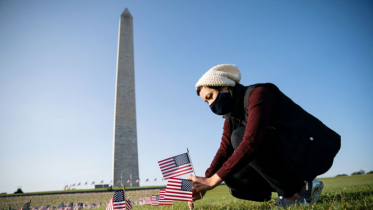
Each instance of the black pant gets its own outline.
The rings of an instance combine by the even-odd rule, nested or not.
[[[271,142],[263,142],[260,151],[256,154],[256,158],[240,171],[233,175],[226,178],[225,181],[226,185],[230,188],[230,192],[234,197],[247,200],[258,201],[262,201],[271,200],[271,192],[277,192],[284,197],[289,197],[300,191],[304,183],[299,177],[294,170],[290,168],[287,160],[280,157],[276,151],[276,146]],[[240,127],[232,132],[231,141],[233,148],[236,149],[242,141],[243,136],[245,131],[245,127]]]

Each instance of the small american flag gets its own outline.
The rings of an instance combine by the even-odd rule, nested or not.
[[[136,182],[137,183],[141,180],[139,179],[137,179]]]
[[[131,210],[132,208],[132,203],[128,198],[126,201],[126,210]]]
[[[104,183],[104,180],[103,180],[99,183],[102,184]]]
[[[151,197],[152,196],[146,196],[145,201],[145,205],[151,205],[152,200]]]
[[[159,195],[152,195],[152,201],[151,205],[154,206],[159,206]]]
[[[118,180],[117,183],[121,183],[121,180]]]
[[[84,185],[87,185],[87,183],[86,181]]]
[[[95,184],[95,182],[94,180],[91,184],[91,185]]]
[[[145,205],[145,199],[143,199],[139,201],[138,205]]]
[[[80,183],[78,183],[77,186],[80,186]]]
[[[168,200],[188,201],[192,201],[192,181],[190,180],[175,178],[169,178],[166,188],[166,190],[164,198]]]
[[[74,210],[79,210],[83,209],[83,203],[78,203],[74,208]]]
[[[146,179],[145,182],[148,182],[149,180],[150,179]]]
[[[173,205],[173,201],[172,200],[168,200],[164,199],[164,195],[166,190],[164,189],[160,189],[160,192],[159,205]]]
[[[58,207],[58,210],[63,210],[64,208],[64,204],[65,203],[61,202]]]
[[[25,203],[22,209],[20,210],[29,210],[30,208],[31,199],[29,202]]]
[[[193,169],[192,167],[187,152],[183,154],[179,155],[162,160],[158,162],[162,173],[164,178],[167,179],[171,177],[175,177],[191,173],[193,173]]]
[[[71,201],[65,209],[66,210],[73,210],[73,204]]]
[[[127,183],[130,183],[131,181],[132,180],[127,180]]]
[[[113,197],[110,202],[106,209],[106,210],[110,210],[125,209],[126,203],[124,197],[124,192],[123,190],[119,190],[114,193]]]

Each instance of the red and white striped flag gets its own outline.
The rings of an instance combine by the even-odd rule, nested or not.
[[[151,205],[152,199],[151,201],[151,196],[146,196],[145,201],[145,205]]]
[[[171,177],[175,177],[191,173],[193,173],[193,169],[191,164],[187,153],[186,153],[179,155],[175,156],[162,160],[158,162],[163,176],[166,180],[167,179]]]
[[[132,208],[132,203],[128,198],[126,201],[126,208],[124,209],[128,210],[131,210]]]
[[[159,195],[152,195],[152,201],[151,205],[154,206],[159,206]]]
[[[184,179],[176,178],[169,178],[168,181],[164,198],[168,200],[188,201],[192,201],[192,194],[193,196],[192,189],[192,182],[193,181]]]
[[[173,201],[172,200],[168,200],[164,199],[164,195],[166,190],[164,189],[160,189],[160,192],[159,205],[173,205]]]
[[[124,192],[123,190],[119,190],[114,193],[113,197],[110,201],[109,205],[107,206],[106,210],[124,210],[126,207],[126,203],[124,197]]]
[[[145,205],[145,199],[143,199],[139,201],[138,205]]]

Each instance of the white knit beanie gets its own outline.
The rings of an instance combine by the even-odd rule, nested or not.
[[[204,74],[198,81],[195,86],[196,89],[201,86],[225,86],[234,87],[236,83],[239,83],[241,78],[241,74],[237,66],[236,65],[228,64],[222,64],[213,67]]]

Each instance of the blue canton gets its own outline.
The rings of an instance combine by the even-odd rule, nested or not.
[[[124,200],[124,192],[123,190],[119,190],[118,192],[117,190],[113,196],[113,203],[116,202],[123,202]]]
[[[182,179],[181,187],[181,191],[188,191],[192,192],[192,181],[190,180]]]
[[[190,163],[187,153],[186,153],[176,156],[173,157],[175,162],[176,167],[177,166],[179,166],[183,165],[188,164]]]

